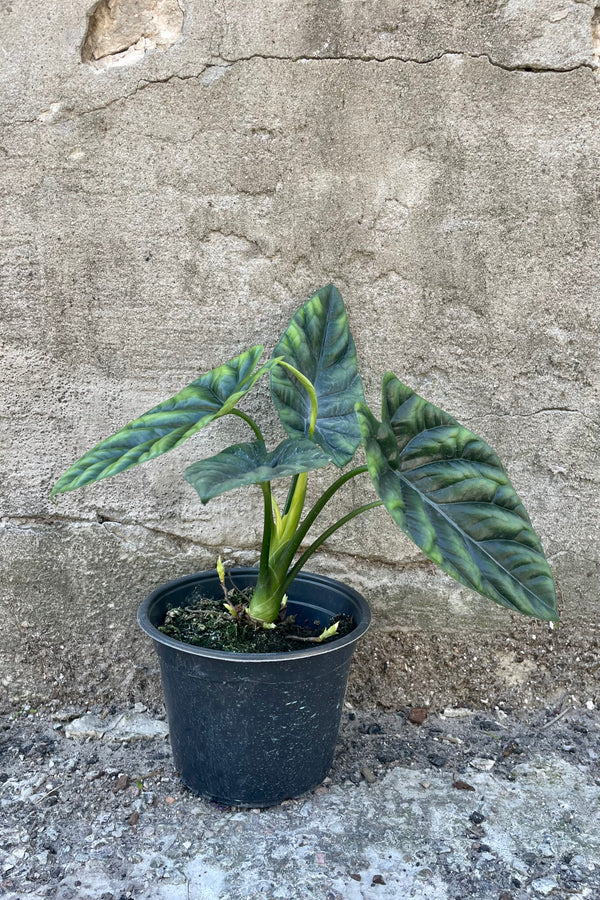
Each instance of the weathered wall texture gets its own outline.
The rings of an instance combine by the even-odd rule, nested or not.
[[[212,564],[220,551],[229,562],[256,562],[260,492],[228,494],[202,509],[179,473],[192,460],[247,437],[243,423],[225,420],[163,459],[50,504],[50,485],[78,455],[122,424],[254,342],[271,349],[297,305],[330,280],[346,299],[369,399],[376,404],[381,375],[388,368],[482,435],[500,452],[543,540],[560,588],[563,624],[559,633],[512,616],[434,572],[378,509],[337,534],[313,566],[362,588],[375,607],[375,626],[364,646],[352,696],[391,704],[472,698],[510,701],[514,686],[527,684],[531,703],[541,692],[588,691],[598,670],[599,442],[599,83],[600,15],[590,0],[404,0],[275,0],[267,4],[246,0],[104,0],[97,10],[85,0],[38,3],[1,3],[2,91],[0,143],[2,408],[1,642],[3,702],[63,698],[127,697],[154,663],[151,650],[134,625],[136,605],[156,583]],[[259,420],[267,408],[265,384],[247,402]],[[348,508],[362,489],[355,483],[338,506]],[[236,518],[250,508],[255,521]]]

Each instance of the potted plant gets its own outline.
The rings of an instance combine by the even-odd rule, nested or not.
[[[263,346],[256,346],[206,374],[93,448],[68,469],[53,488],[52,496],[99,481],[167,452],[218,418],[232,413],[245,421],[254,437],[192,464],[184,473],[204,504],[219,494],[246,485],[259,485],[264,498],[264,524],[259,568],[231,570],[227,582],[222,568],[182,578],[158,588],[143,602],[137,619],[155,643],[160,660],[175,763],[185,783],[202,796],[233,805],[271,805],[309,790],[324,778],[332,762],[351,657],[357,641],[367,628],[371,617],[365,599],[341,583],[303,571],[312,554],[342,525],[369,509],[383,504],[395,522],[435,564],[461,583],[509,609],[546,620],[557,619],[554,585],[541,545],[524,508],[495,452],[454,418],[420,397],[389,372],[383,377],[381,418],[376,417],[366,404],[343,300],[334,286],[328,284],[298,309],[267,362],[259,366]],[[174,637],[171,623],[183,609],[192,617],[205,615],[192,601],[199,595],[222,608],[218,615],[229,635],[256,638],[261,653],[186,643]],[[269,373],[271,396],[288,437],[269,451],[258,424],[238,405],[262,376]],[[377,495],[328,526],[305,546],[308,535],[329,501],[345,483],[368,473]],[[342,470],[351,462],[361,442],[367,461],[340,474],[305,514],[308,472],[332,464]],[[300,629],[316,627],[289,651],[271,650],[268,640],[292,622]],[[286,500],[276,499],[272,483],[281,478],[290,479]],[[336,634],[340,620],[347,625],[344,636]]]

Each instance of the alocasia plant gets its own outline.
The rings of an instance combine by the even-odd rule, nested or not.
[[[235,445],[189,466],[184,473],[204,504],[219,494],[246,485],[260,485],[264,499],[264,523],[259,577],[246,614],[267,626],[277,621],[288,586],[320,545],[341,526],[366,510],[383,505],[393,520],[435,564],[461,583],[505,607],[545,620],[557,620],[554,583],[538,537],[496,453],[484,442],[449,415],[420,397],[389,372],[383,378],[381,421],[367,407],[342,297],[332,284],[319,291],[297,311],[266,364],[258,366],[263,348],[257,345],[200,378],[90,450],[63,475],[53,489],[52,496],[104,479],[167,452],[214,420],[230,413],[238,416],[250,426],[256,440]],[[368,472],[379,498],[357,507],[324,530],[301,553],[301,544],[328,502],[347,481]],[[237,406],[262,375],[269,372],[271,395],[288,438],[269,452],[258,424]],[[367,463],[342,472],[304,516],[308,472],[332,464],[343,469],[352,459],[362,441]],[[270,484],[278,478],[291,478],[286,503],[280,509]]]

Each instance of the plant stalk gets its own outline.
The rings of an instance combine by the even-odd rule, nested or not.
[[[383,505],[382,501],[378,500],[364,505],[353,510],[323,532],[307,549],[288,573],[282,584],[281,590],[285,593],[294,579],[304,566],[310,557],[333,533],[349,521],[360,514],[369,510]]]
[[[265,443],[264,438],[260,429],[256,422],[252,418],[251,416],[237,409],[233,409],[230,413],[237,416],[246,422],[252,429],[257,439],[263,443]]]
[[[264,580],[268,579],[269,573],[269,559],[271,547],[271,539],[273,527],[273,517],[270,482],[265,482],[260,485],[263,493],[264,501],[264,523],[260,562],[259,576],[259,580]]]
[[[300,526],[292,535],[290,546],[287,552],[286,566],[289,567],[296,553],[310,528],[327,503],[333,496],[346,482],[355,477],[368,471],[368,467],[364,465],[347,472],[338,478],[322,495],[309,512]]]

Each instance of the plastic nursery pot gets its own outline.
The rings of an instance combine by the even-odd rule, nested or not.
[[[311,645],[292,652],[252,654],[210,650],[176,641],[157,630],[169,608],[186,605],[197,587],[206,598],[223,596],[216,570],[189,576],[164,584],[147,597],[138,611],[138,624],[153,640],[160,660],[163,688],[175,765],[184,783],[195,793],[226,805],[256,807],[273,806],[288,798],[296,797],[322,783],[332,764],[352,655],[358,641],[370,624],[370,609],[362,596],[340,582],[315,574],[301,573],[288,590],[288,610],[301,625],[317,622],[324,628],[335,614],[351,615],[356,627],[348,635],[326,645]],[[233,583],[241,589],[256,584],[258,569],[235,568],[228,573]]]

